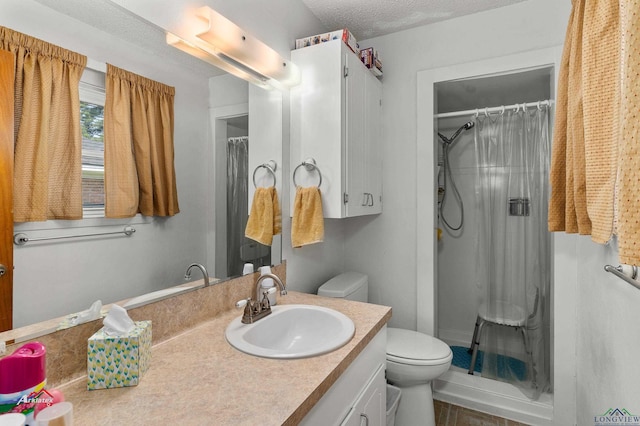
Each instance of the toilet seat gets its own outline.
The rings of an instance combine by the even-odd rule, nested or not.
[[[451,349],[447,344],[436,338],[417,331],[393,328],[387,327],[387,351],[386,360],[402,364],[421,366],[438,365],[449,363],[453,356]]]

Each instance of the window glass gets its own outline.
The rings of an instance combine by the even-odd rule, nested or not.
[[[82,189],[83,207],[85,210],[91,210],[95,213],[97,209],[104,209],[104,150],[103,127],[103,118],[104,106],[81,101],[80,106],[80,115],[82,134]]]
[[[104,85],[104,74],[102,74],[102,82],[98,76],[92,74],[88,76],[83,75],[83,80],[80,84],[80,120],[82,136],[82,182],[83,204],[83,217],[104,217]]]

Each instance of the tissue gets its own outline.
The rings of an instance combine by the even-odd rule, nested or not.
[[[72,325],[77,325],[100,318],[102,306],[101,300],[97,300],[91,305],[89,309],[78,313],[69,320]]]
[[[131,332],[135,327],[135,323],[129,316],[126,310],[118,305],[113,305],[106,316],[103,321],[104,328],[104,333],[109,336],[123,336]]]
[[[87,360],[87,368],[88,390],[134,386],[138,385],[143,375],[149,368],[151,357],[152,329],[151,321],[137,321],[129,332],[117,336],[105,334],[106,325],[95,333],[88,339]],[[120,324],[117,328],[119,333],[125,329]]]

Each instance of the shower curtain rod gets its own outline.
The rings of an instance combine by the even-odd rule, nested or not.
[[[553,102],[550,100],[541,100],[541,101],[510,105],[506,106],[488,107],[470,110],[442,113],[434,115],[435,118],[444,118],[475,115],[476,116],[482,114],[502,113],[507,110],[518,110],[521,108],[525,109],[535,107],[539,108],[543,106],[550,106]]]

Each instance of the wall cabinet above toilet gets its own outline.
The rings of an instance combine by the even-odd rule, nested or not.
[[[382,213],[382,160],[381,151],[382,129],[381,113],[382,109],[382,84],[340,39],[292,51],[292,61],[300,68],[302,75],[302,84],[291,89],[291,167],[292,173],[305,159],[314,158],[318,169],[299,167],[293,177],[297,186],[316,186],[320,180],[318,170],[322,175],[321,191],[325,218],[340,218]],[[295,198],[295,185],[291,185],[291,199]]]

